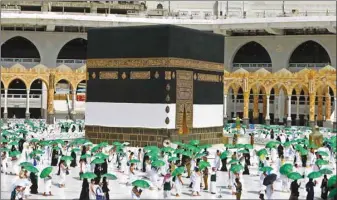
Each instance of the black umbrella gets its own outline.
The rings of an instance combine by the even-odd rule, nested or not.
[[[277,176],[276,174],[269,174],[271,175],[267,175],[264,179],[263,181],[263,185],[265,185],[266,186],[271,184],[276,180]]]

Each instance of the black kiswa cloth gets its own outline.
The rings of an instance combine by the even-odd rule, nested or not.
[[[149,26],[116,27],[102,28],[95,28],[88,30],[88,40],[87,59],[101,59],[124,58],[146,58],[167,57],[171,57],[189,59],[220,63],[224,63],[224,36],[203,31],[170,25],[153,25]]]

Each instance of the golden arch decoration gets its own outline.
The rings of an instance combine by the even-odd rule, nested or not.
[[[84,79],[82,80],[77,81],[76,85],[76,89],[77,89],[79,85],[83,80],[86,84],[87,81]]]
[[[267,90],[266,87],[259,81],[257,81],[255,82],[249,85],[251,86],[248,87],[248,91],[251,91],[252,88],[254,92],[255,94],[255,92],[260,93],[260,91],[262,91],[266,94],[270,94],[266,92],[268,91]],[[254,91],[255,90],[257,91]]]
[[[232,89],[234,94],[237,94],[240,88],[242,88],[243,91],[243,88],[241,84],[234,81],[230,81],[232,82],[227,83],[225,87],[224,88],[224,93],[227,94],[228,94],[229,90]]]
[[[29,89],[28,86],[29,85],[27,81],[24,77],[20,76],[15,76],[11,78],[10,78],[7,82],[5,86],[5,89],[9,89],[10,84],[15,80],[17,79],[22,81],[25,85],[26,89]]]
[[[29,88],[31,88],[32,83],[37,80],[41,80],[46,86],[48,90],[49,86],[49,82],[44,78],[40,76],[36,76],[38,77],[34,77],[29,83]]]
[[[71,90],[75,89],[73,87],[72,80],[71,82],[68,78],[64,77],[66,78],[58,77],[59,78],[55,80],[55,84],[54,87],[56,90],[56,85],[62,80],[68,81],[67,82],[69,85]]]
[[[337,96],[336,91],[336,86],[331,84],[332,83],[326,82],[325,83],[321,83],[318,85],[316,85],[315,89],[315,93],[319,93],[321,88],[323,91],[324,87],[325,87],[329,86],[332,90],[333,91],[333,95],[336,96]]]

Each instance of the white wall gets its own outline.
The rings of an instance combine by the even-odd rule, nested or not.
[[[175,128],[175,113],[176,108],[175,104],[152,104],[130,103],[109,103],[87,102],[85,110],[85,124],[88,125],[104,126],[113,127],[133,127],[156,128]],[[170,106],[170,112],[167,114],[165,110],[166,106]],[[170,123],[166,125],[165,121],[166,117],[169,117]]]
[[[197,104],[193,105],[193,128],[213,127],[223,126],[223,105],[195,105]]]

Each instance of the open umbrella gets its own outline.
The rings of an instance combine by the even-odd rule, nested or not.
[[[176,150],[171,147],[165,147],[161,149],[161,151],[169,153],[167,152],[174,152],[172,151]]]
[[[266,149],[262,149],[258,151],[257,152],[258,157],[259,156],[263,155],[267,155],[268,153]]]
[[[242,154],[247,153],[248,153],[250,152],[245,149],[242,149],[237,152],[239,153],[244,153]]]
[[[52,167],[48,167],[44,168],[40,174],[40,178],[45,178],[49,176],[53,169]]]
[[[317,159],[319,160],[316,160],[315,164],[319,166],[326,165],[330,162],[327,161],[322,159]]]
[[[171,157],[167,160],[170,162],[180,160],[178,157]]]
[[[132,185],[140,188],[145,188],[145,189],[150,187],[149,183],[147,181],[143,180],[137,180],[133,182],[132,181]]]
[[[199,162],[199,169],[202,170],[206,168],[211,166],[209,162],[205,161],[203,161],[203,160]]]
[[[27,166],[33,166],[33,164],[29,162],[22,162],[18,165],[22,167]]]
[[[275,174],[270,174],[266,176],[263,181],[263,185],[267,186],[271,184],[277,179],[277,175]]]
[[[105,159],[109,157],[108,155],[103,153],[104,152],[100,152],[100,153],[95,154],[95,157],[102,158],[100,159]]]
[[[273,168],[268,166],[264,167],[262,167],[258,170],[264,172],[269,172],[273,170]]]
[[[328,180],[328,187],[332,187],[336,185],[337,181],[336,179],[336,175],[331,176]]]
[[[96,164],[101,164],[105,162],[104,160],[99,158],[95,158],[91,163]]]
[[[332,174],[333,173],[332,170],[325,168],[323,168],[318,171],[322,174]]]
[[[291,172],[293,171],[293,165],[292,165],[288,163],[285,164],[280,167],[280,173],[283,175],[287,175]]]
[[[165,165],[165,162],[161,160],[157,160],[151,163],[151,165],[155,167],[161,167]]]
[[[327,153],[323,151],[317,151],[316,153],[322,156],[329,156],[328,153]]]
[[[14,157],[19,155],[22,153],[20,151],[14,150],[16,151],[9,152],[9,157]]]
[[[88,154],[82,154],[84,155],[80,156],[80,159],[84,159],[92,157]]]
[[[82,179],[86,178],[87,179],[93,179],[97,177],[97,175],[92,172],[87,172],[80,175],[81,180]]]
[[[140,161],[136,159],[132,159],[128,162],[131,164],[132,163],[140,163]]]
[[[337,193],[337,188],[332,189],[329,193],[328,198],[329,198],[333,199],[336,195]]]
[[[315,172],[312,172],[308,174],[308,178],[312,178],[313,179],[318,178],[322,176],[323,175],[319,172],[313,171]]]
[[[62,155],[61,160],[67,161],[71,161],[74,159],[70,156],[63,156]]]
[[[302,175],[297,172],[292,172],[290,173],[286,176],[290,179],[295,180],[302,179],[303,178]]]
[[[194,145],[199,145],[200,141],[198,140],[190,140],[189,144]]]
[[[25,169],[30,172],[34,173],[38,173],[40,171],[38,169],[33,166],[26,165],[25,167],[24,165],[24,169]]]
[[[117,177],[115,175],[108,173],[105,174],[101,176],[104,177],[105,177],[109,180],[117,180]]]
[[[181,174],[184,173],[185,168],[183,167],[179,167],[177,168],[172,172],[172,176],[176,176]]]
[[[233,164],[232,166],[231,164],[230,171],[231,171],[235,173],[243,169],[243,166],[240,164]]]
[[[233,159],[229,161],[228,164],[234,164],[239,162],[239,160],[235,159]]]
[[[220,159],[224,159],[228,157],[229,155],[228,156],[228,151],[225,151],[221,153],[220,158]]]
[[[253,145],[249,144],[245,144],[244,147],[247,149],[253,149]]]

